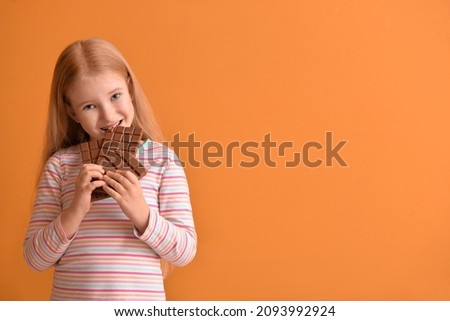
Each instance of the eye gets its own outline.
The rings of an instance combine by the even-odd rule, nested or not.
[[[120,93],[116,93],[112,95],[111,100],[114,101],[118,99],[119,99],[122,94]]]
[[[84,108],[81,109],[86,110],[90,110],[95,108],[95,105],[91,104],[88,104],[82,107]]]

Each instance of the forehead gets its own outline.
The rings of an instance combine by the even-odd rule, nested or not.
[[[120,74],[116,72],[108,71],[97,73],[91,73],[83,75],[78,77],[69,88],[71,89],[77,87],[82,87],[97,86],[106,87],[111,84],[126,84],[126,79]]]
[[[120,74],[116,72],[106,71],[101,73],[91,74],[87,74],[80,77],[74,81],[72,85],[68,87],[67,96],[71,99],[90,99],[97,95],[108,93],[113,90],[119,88],[123,89],[127,88],[127,82],[125,78]]]

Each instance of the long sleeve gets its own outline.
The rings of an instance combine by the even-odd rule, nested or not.
[[[175,153],[174,159],[170,159],[168,164],[163,173],[160,184],[158,200],[159,204],[159,212],[157,208],[150,208],[149,225],[142,235],[138,236],[136,230],[134,234],[149,245],[159,256],[175,265],[180,266],[186,265],[192,261],[196,253],[197,243],[197,237],[194,226],[188,186],[183,168],[177,161]]]
[[[61,257],[70,243],[65,234],[62,228],[59,215],[62,211],[61,198],[61,176],[59,159],[55,154],[47,162],[41,175],[33,208],[33,211],[25,239],[23,251],[25,261],[31,268],[41,271],[53,266]]]

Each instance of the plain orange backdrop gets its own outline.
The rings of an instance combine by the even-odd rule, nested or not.
[[[446,1],[357,0],[343,1],[269,0],[185,1],[116,0],[100,1],[4,1],[0,2],[0,82],[1,134],[0,300],[48,300],[53,271],[32,272],[22,260],[22,242],[29,220],[33,192],[43,140],[51,76],[57,57],[65,46],[78,39],[91,36],[103,37],[119,47],[135,71],[153,107],[167,139],[178,133],[183,139],[193,132],[199,142],[216,141],[224,145],[232,141],[261,141],[268,132],[276,142],[291,141],[298,152],[307,141],[324,142],[326,131],[333,132],[334,139],[348,141],[340,153],[349,166],[308,168],[302,164],[294,168],[285,168],[283,157],[274,157],[278,162],[275,169],[262,164],[252,168],[239,167],[240,155],[236,156],[232,167],[186,166],[199,241],[197,257],[189,266],[176,269],[166,282],[168,300],[450,300],[450,154],[449,150],[450,82],[450,4]],[[312,157],[323,157],[318,150]],[[188,157],[184,150],[179,157]]]

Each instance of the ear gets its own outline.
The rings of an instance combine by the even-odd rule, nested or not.
[[[69,104],[65,103],[65,106],[67,113],[71,119],[72,119],[77,123],[79,123],[79,120],[75,113],[73,109]]]

